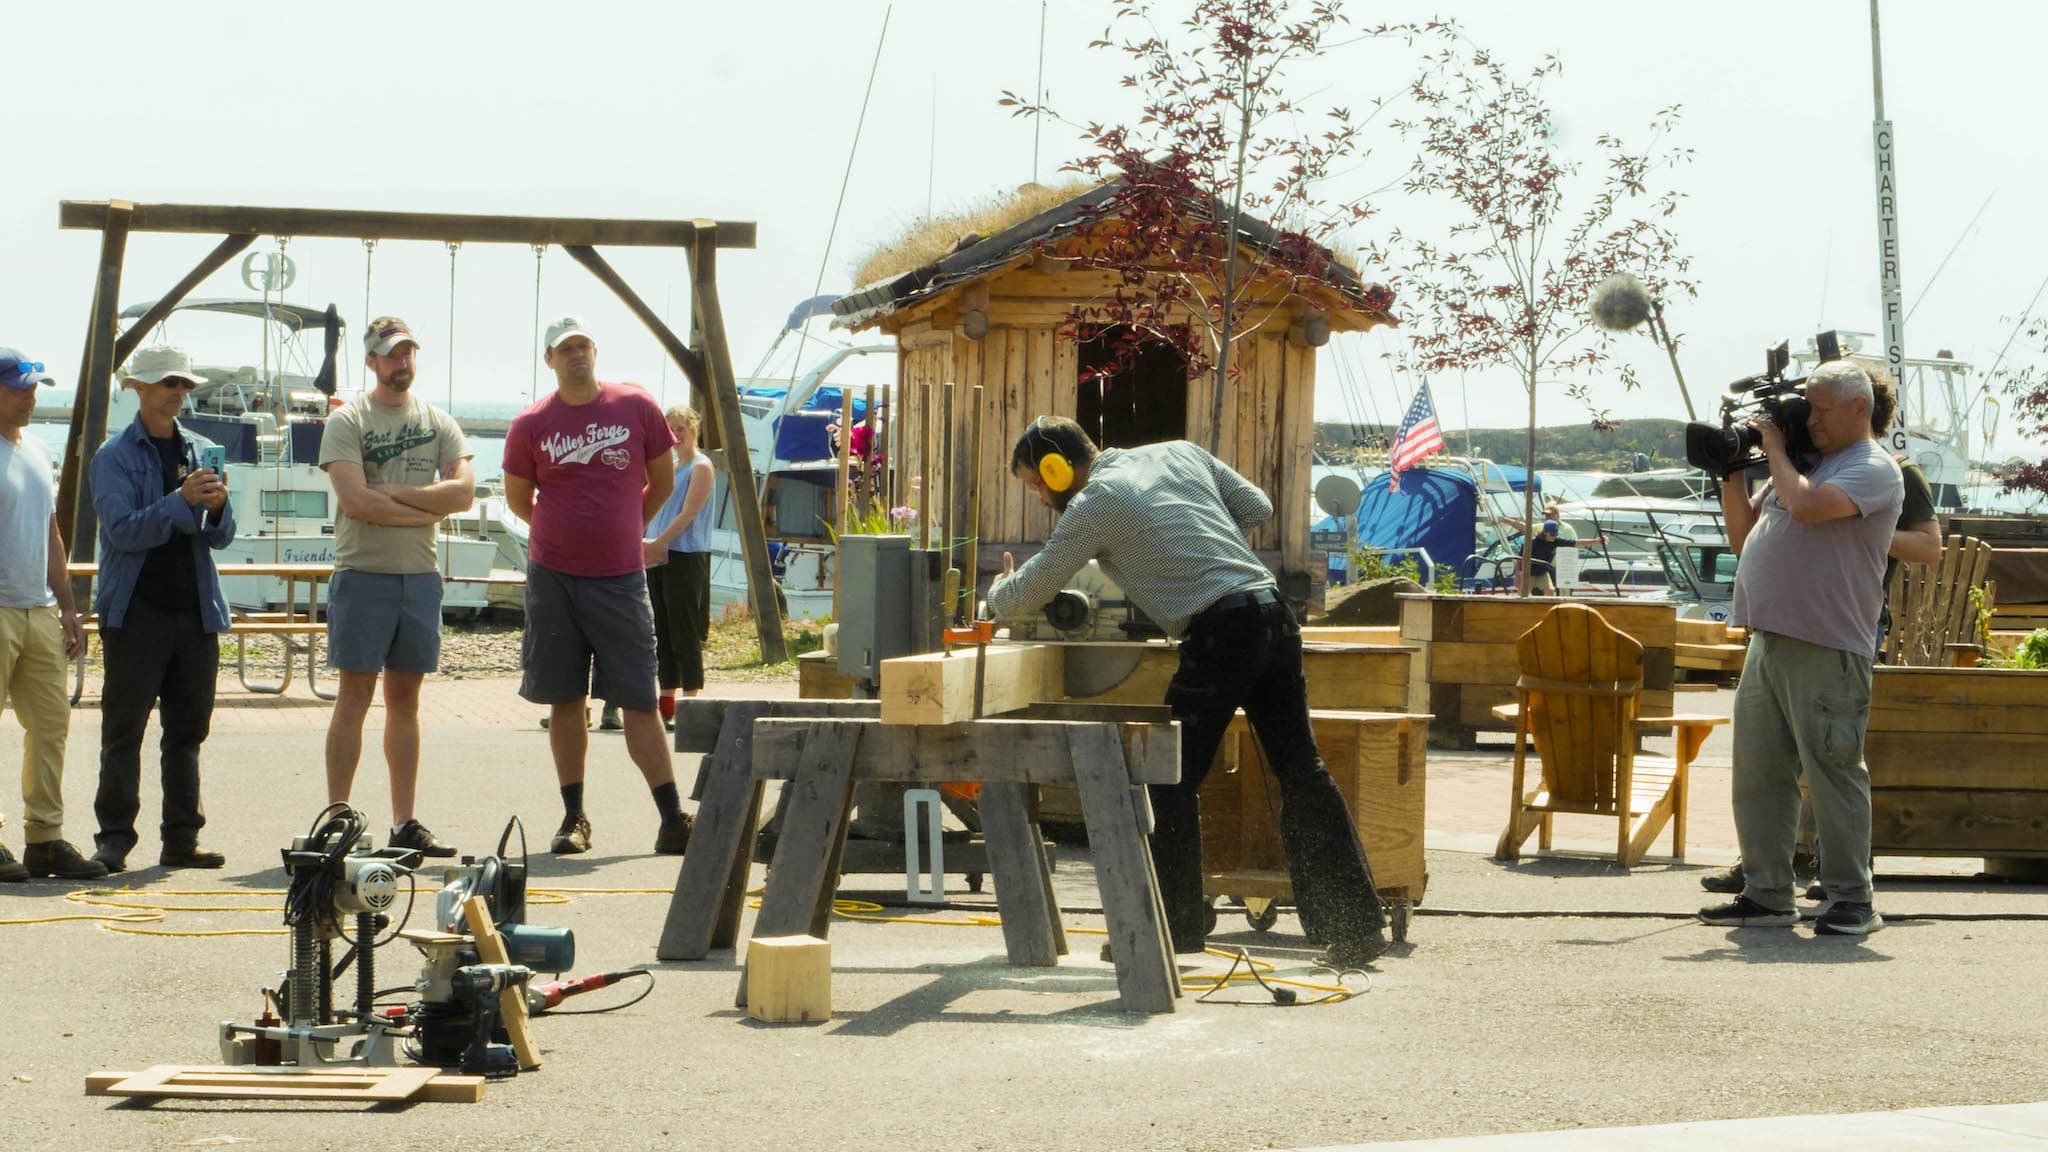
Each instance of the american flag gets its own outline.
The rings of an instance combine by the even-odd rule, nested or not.
[[[1390,455],[1390,491],[1400,491],[1400,472],[1420,462],[1430,455],[1444,450],[1445,446],[1426,381],[1419,388],[1399,428]]]

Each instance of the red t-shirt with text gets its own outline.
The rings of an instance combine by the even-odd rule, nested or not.
[[[504,444],[503,472],[533,482],[535,493],[529,543],[529,560],[545,567],[581,577],[611,577],[642,571],[643,503],[648,458],[669,451],[675,441],[657,401],[646,391],[634,385],[600,382],[598,398],[584,405],[569,405],[553,393],[533,404],[512,421]]]

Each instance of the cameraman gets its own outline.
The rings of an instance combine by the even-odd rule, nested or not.
[[[1724,480],[1720,496],[1730,542],[1739,554],[1733,619],[1753,632],[1734,708],[1733,805],[1745,874],[1745,890],[1730,903],[1700,910],[1703,923],[1727,926],[1790,926],[1797,923],[1792,866],[1803,774],[1812,794],[1822,851],[1819,874],[1832,902],[1816,921],[1817,934],[1864,935],[1883,926],[1872,906],[1869,779],[1862,761],[1885,560],[1904,497],[1899,468],[1872,434],[1873,381],[1855,364],[1839,360],[1818,367],[1807,382],[1807,429],[1822,458],[1804,477],[1788,455],[1785,432],[1767,418],[1756,421],[1771,481],[1752,498],[1740,472]]]

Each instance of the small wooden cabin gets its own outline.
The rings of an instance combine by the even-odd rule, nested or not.
[[[1153,339],[1111,372],[1117,361],[1109,343],[1120,332],[1073,324],[1074,307],[1115,293],[1118,273],[1078,265],[1074,255],[1115,226],[1118,180],[1098,186],[984,238],[969,235],[944,257],[856,290],[833,305],[839,326],[892,334],[899,347],[898,398],[889,436],[899,502],[909,502],[909,481],[933,461],[929,508],[943,502],[943,385],[955,384],[951,507],[937,516],[955,540],[975,537],[979,587],[985,588],[1007,549],[1023,560],[1051,533],[1053,514],[1008,471],[1013,445],[1030,421],[1043,413],[1075,418],[1102,447],[1125,447],[1183,438],[1210,449],[1216,385],[1214,368],[1190,376],[1185,358],[1166,341]],[[1324,580],[1320,564],[1312,561],[1308,537],[1317,349],[1334,332],[1364,331],[1395,322],[1388,310],[1392,295],[1333,260],[1324,260],[1318,276],[1268,274],[1252,281],[1243,313],[1256,327],[1233,344],[1235,377],[1225,384],[1217,455],[1268,494],[1276,514],[1254,534],[1252,544],[1293,599],[1312,597]],[[1241,252],[1281,242],[1274,231],[1247,218],[1240,233]],[[971,389],[983,386],[978,474],[969,441]],[[970,492],[979,483],[979,516],[969,525]],[[1239,266],[1272,266],[1241,258]]]

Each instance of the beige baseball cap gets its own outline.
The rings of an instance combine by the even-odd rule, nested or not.
[[[412,342],[417,349],[419,342],[405,321],[395,316],[384,316],[373,320],[365,331],[364,344],[367,353],[383,356],[388,355],[401,343]]]

